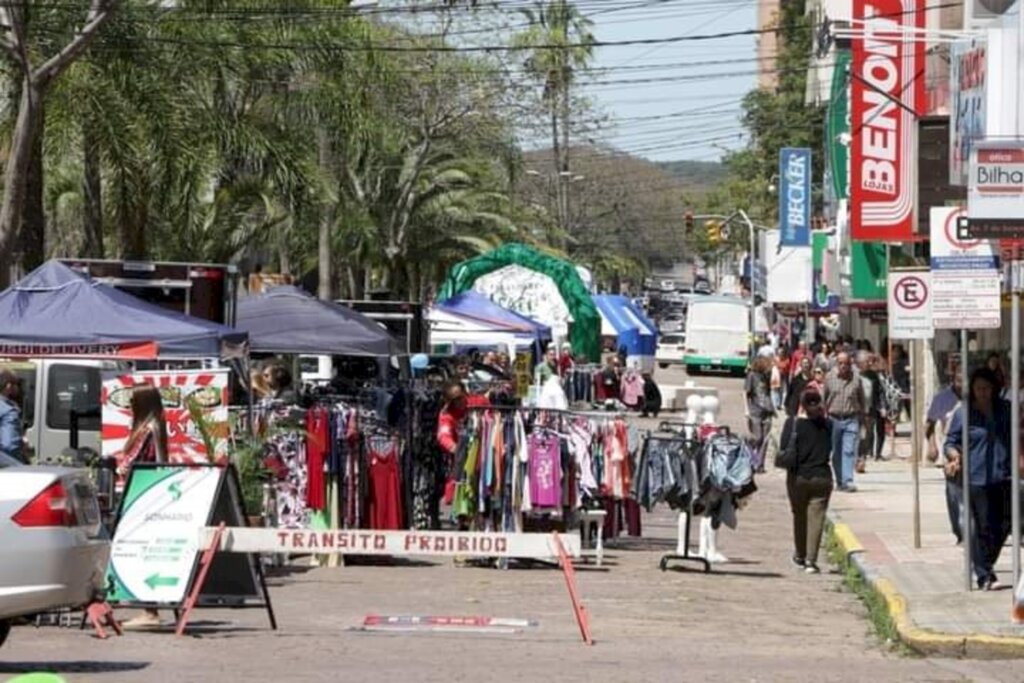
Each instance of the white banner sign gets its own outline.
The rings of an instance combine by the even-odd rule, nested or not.
[[[937,271],[933,273],[932,283],[934,292],[933,299],[933,310],[934,324],[937,329],[998,329],[1001,325],[1001,292],[1000,275],[998,271],[960,271]]]
[[[968,216],[972,219],[1021,219],[1024,215],[1024,147],[1019,143],[975,143],[971,150],[970,179],[968,191]]]
[[[285,529],[234,527],[225,529],[219,549],[224,552],[249,553],[301,553],[406,556],[523,558],[552,560],[559,557],[552,534],[538,533],[445,532],[433,531],[381,531],[366,529],[289,530]],[[559,536],[569,557],[580,557],[581,546],[579,537],[573,534]],[[203,530],[199,539],[200,547],[208,547],[216,529],[211,527]]]
[[[946,270],[995,270],[999,268],[999,258],[997,248],[993,247],[992,240],[980,240],[962,239],[957,236],[957,220],[968,213],[963,208],[952,206],[933,206],[930,211],[931,227],[930,235],[931,263],[933,271]]]
[[[890,337],[895,340],[930,339],[935,335],[932,317],[932,298],[931,273],[926,270],[891,270],[888,275],[888,288],[887,307]]]

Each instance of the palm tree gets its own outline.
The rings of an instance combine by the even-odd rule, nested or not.
[[[522,47],[538,46],[527,54],[524,67],[542,87],[541,100],[545,108],[550,128],[553,153],[553,167],[556,191],[556,214],[559,227],[563,233],[571,232],[568,184],[570,178],[571,88],[577,71],[586,67],[593,56],[594,37],[591,32],[592,22],[578,10],[575,4],[566,0],[537,0],[532,8],[522,10],[531,26],[515,38],[515,44]]]

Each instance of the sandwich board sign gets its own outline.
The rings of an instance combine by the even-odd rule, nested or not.
[[[144,463],[133,466],[125,487],[114,532],[108,569],[109,601],[114,606],[181,608],[196,582],[200,555],[205,549],[200,544],[201,532],[205,527],[222,523],[232,526],[246,526],[234,468],[209,465],[162,464]],[[205,574],[197,606],[240,607],[266,607],[273,623],[273,615],[261,565],[255,555],[218,555]]]

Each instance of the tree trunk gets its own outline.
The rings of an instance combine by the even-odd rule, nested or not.
[[[46,257],[46,228],[44,198],[43,140],[45,129],[45,109],[40,102],[40,120],[32,146],[32,152],[26,175],[25,194],[25,201],[19,234],[21,271],[26,272],[34,269],[43,263]]]
[[[83,231],[84,237],[83,256],[90,258],[104,258],[102,186],[99,143],[90,126],[86,124],[82,126],[83,146],[83,174],[84,220]]]
[[[318,290],[318,297],[329,301],[332,297],[332,264],[331,233],[334,219],[333,202],[321,201],[318,234],[318,273],[319,277]],[[318,161],[321,172],[326,173],[330,163],[331,148],[326,129],[321,125],[317,130],[318,142]]]
[[[559,120],[557,106],[555,100],[552,100],[550,104],[550,118],[552,137],[552,143],[554,178],[555,202],[555,210],[556,224],[560,233],[566,228],[562,209],[562,189],[561,178],[559,174],[561,166],[561,144],[559,132]],[[558,244],[557,240],[552,243]]]
[[[121,251],[120,255],[123,260],[145,260],[148,256],[148,248],[146,234],[148,219],[148,193],[145,189],[134,186],[130,181],[131,176],[142,178],[145,174],[123,165],[118,170],[118,191],[117,217]]]
[[[3,199],[0,205],[0,287],[6,287],[9,283],[10,269],[13,264],[11,256],[21,224],[24,211],[27,179],[35,141],[42,117],[42,91],[27,78],[22,78],[20,103],[5,170]]]

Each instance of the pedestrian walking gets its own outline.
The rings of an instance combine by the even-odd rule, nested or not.
[[[861,426],[867,405],[862,384],[859,377],[853,372],[852,361],[847,353],[839,353],[836,360],[836,368],[825,378],[824,405],[832,422],[833,450],[832,454],[834,471],[839,490],[843,492],[855,492],[854,471],[858,451]]]
[[[962,380],[959,373],[954,370],[950,384],[934,395],[928,410],[925,433],[928,444],[927,459],[930,463],[938,464],[946,440],[953,415],[959,408],[962,395]],[[945,495],[950,527],[958,546],[962,541],[962,486],[959,480],[959,468],[955,466],[947,468],[943,462],[945,473]]]
[[[27,464],[28,460],[24,454],[22,407],[24,396],[23,381],[15,372],[5,369],[0,369],[0,467],[13,466]]]
[[[756,469],[763,471],[764,459],[766,451],[765,447],[771,430],[772,420],[775,414],[775,408],[770,395],[770,375],[774,360],[770,357],[759,356],[753,360],[747,374],[745,386],[748,426]]]
[[[801,411],[801,398],[803,394],[810,386],[814,378],[811,358],[805,355],[800,361],[800,367],[789,383],[785,404],[787,416],[794,417]],[[816,388],[817,393],[821,393],[822,388],[820,386]]]
[[[968,472],[962,468],[964,404],[960,406],[953,415],[945,444],[947,459],[946,472],[951,477],[970,488],[971,535],[969,539],[971,559],[979,589],[996,590],[1002,588],[993,569],[1009,534],[1011,521],[1011,465],[1010,442],[1011,418],[1010,403],[997,397],[1001,381],[989,367],[981,367],[972,374],[968,390],[969,428],[967,448],[969,455]]]
[[[829,502],[833,488],[831,461],[833,443],[832,434],[833,426],[824,413],[822,395],[812,390],[805,392],[801,398],[801,405],[804,416],[788,418],[781,437],[781,443],[792,452],[792,465],[787,472],[787,492],[793,517],[794,564],[812,574],[820,573],[817,561]]]

